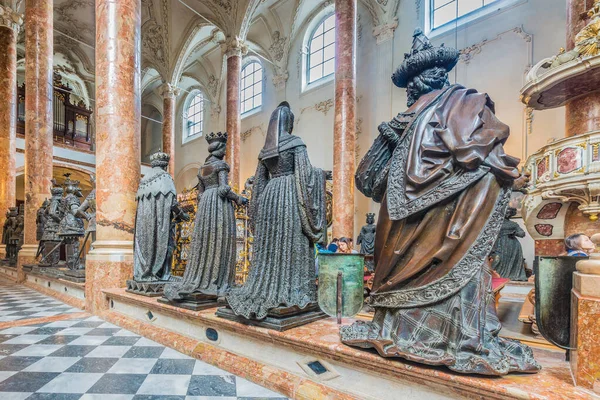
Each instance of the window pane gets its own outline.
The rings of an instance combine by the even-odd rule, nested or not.
[[[439,8],[449,3],[449,2],[453,2],[456,0],[433,0],[433,8],[434,10]]]
[[[323,53],[321,50],[310,55],[310,67],[313,67],[322,63],[323,61]]]
[[[335,42],[335,30],[333,29],[324,34],[324,45],[326,46]]]
[[[335,18],[333,14],[324,20],[324,29],[327,30],[331,29],[335,27]]]
[[[262,105],[262,94],[258,94],[254,99],[254,106],[257,107],[261,105]]]
[[[458,3],[458,15],[461,16],[465,15],[483,6],[483,1],[481,0],[460,0]]]
[[[263,69],[260,63],[256,61],[252,61],[244,67],[242,75],[243,77],[241,83],[241,102],[240,106],[242,114],[260,106],[261,103],[255,101],[256,95],[262,92]]]
[[[309,82],[312,82],[322,77],[322,69],[320,65],[316,67],[310,69],[309,78]]]
[[[254,95],[256,95],[262,93],[262,81],[255,83],[255,85],[253,87],[253,91]]]
[[[324,49],[324,52],[323,61],[326,61],[335,57],[335,44],[331,44]]]
[[[456,6],[455,1],[451,3],[442,7],[434,12],[433,16],[434,20],[433,26],[436,28],[455,19],[456,19]]]
[[[312,53],[321,49],[322,47],[323,49],[323,36],[321,35],[317,37],[314,37],[312,41],[311,42],[311,47],[310,52]]]
[[[334,73],[334,68],[335,68],[334,64],[334,60],[333,59],[324,63],[323,68],[323,76],[326,76]]]
[[[254,83],[261,82],[262,82],[262,70],[260,69],[255,72],[254,73]]]

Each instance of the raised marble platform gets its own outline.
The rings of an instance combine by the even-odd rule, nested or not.
[[[575,387],[563,352],[534,349],[535,356],[544,368],[537,375],[513,374],[500,378],[490,378],[455,374],[444,368],[429,367],[400,360],[383,359],[373,352],[361,350],[343,345],[339,340],[338,327],[333,317],[282,332],[242,324],[215,316],[216,309],[193,311],[158,303],[156,299],[127,293],[124,289],[104,290],[111,308],[100,316],[111,322],[272,389],[296,399],[424,399],[428,400],[447,399],[555,399],[559,400],[600,399],[589,391]],[[343,324],[350,324],[353,319],[344,319]]]
[[[10,266],[6,264],[0,264],[0,278],[7,280],[16,282],[18,274],[17,273],[17,267],[15,266]]]
[[[56,298],[72,306],[85,309],[85,284],[73,282],[59,278],[53,277],[45,274],[41,274],[33,272],[26,272],[26,276],[24,285]]]

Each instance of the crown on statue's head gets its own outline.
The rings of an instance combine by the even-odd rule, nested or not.
[[[210,144],[214,142],[221,142],[226,143],[228,138],[228,136],[227,132],[220,132],[214,133],[216,132],[212,132],[206,135],[206,141]]]
[[[160,151],[151,155],[150,158],[151,166],[154,167],[164,167],[168,165],[170,160],[170,156],[166,153]]]
[[[51,179],[52,186],[51,190],[51,194],[54,196],[62,195],[64,191],[63,187],[53,178],[54,179]]]
[[[374,218],[375,217],[375,213],[367,213],[367,217],[373,217]]]

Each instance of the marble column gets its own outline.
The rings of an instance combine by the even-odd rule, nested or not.
[[[16,66],[17,56],[16,48],[17,36],[23,20],[21,15],[6,7],[0,5],[0,50],[0,72],[0,98],[5,99],[0,105],[0,227],[4,226],[6,210],[16,204],[16,166],[15,162],[16,148],[16,120],[17,86]],[[4,258],[5,252],[4,245],[0,245],[0,258]]]
[[[333,177],[333,200],[334,208],[333,237],[354,237],[354,184],[355,162],[356,120],[355,110],[356,106],[356,61],[355,57],[356,45],[357,0],[335,0],[336,39],[335,46],[336,67],[335,72],[334,150]]]
[[[235,38],[227,40],[225,51],[227,62],[226,91],[226,127],[228,135],[226,159],[231,168],[229,176],[232,187],[237,191],[240,187],[240,158],[241,126],[240,82],[242,55],[246,52],[245,46],[239,39]]]
[[[176,97],[180,94],[180,89],[172,86],[171,84],[165,83],[158,89],[163,99],[163,111],[162,134],[162,151],[170,155],[170,159],[168,169],[169,172],[174,178],[175,174],[175,119]]]
[[[135,196],[140,179],[141,163],[140,123],[141,113],[140,69],[141,61],[141,0],[96,0],[96,167],[97,239],[92,250],[86,258],[86,309],[97,314],[108,308],[108,301],[102,293],[103,289],[123,287],[133,273],[133,239],[136,207]]]
[[[18,268],[19,280],[24,280],[22,265],[34,262],[37,249],[36,232],[36,218],[38,209],[46,198],[50,198],[51,180],[53,176],[53,0],[25,0],[25,85],[26,89],[25,106],[25,174],[24,178],[25,188],[24,241],[23,247],[19,253]]]
[[[571,347],[576,349],[570,353],[571,370],[577,386],[581,386],[600,394],[600,342],[597,338],[600,334],[600,278],[600,252],[591,255],[589,260],[582,260],[577,263],[577,270],[574,274],[571,307],[572,312],[571,323]],[[592,240],[596,245],[600,244],[600,234],[592,235]]]

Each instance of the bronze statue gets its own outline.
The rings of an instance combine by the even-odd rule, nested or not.
[[[525,237],[525,231],[515,222],[510,219],[516,215],[517,211],[514,207],[508,207],[506,213],[505,217],[500,230],[499,235],[492,252],[495,256],[492,267],[501,277],[510,279],[514,281],[527,281],[527,277],[525,271],[523,253],[521,244],[517,238],[521,238]]]
[[[307,153],[306,146],[300,137],[292,135],[294,116],[287,102],[282,102],[271,115],[265,146],[260,153],[249,211],[254,239],[250,271],[248,278],[242,287],[233,289],[226,298],[231,310],[219,309],[217,315],[228,318],[243,317],[245,323],[265,319],[265,326],[282,330],[291,327],[286,318],[278,319],[278,317],[304,313],[307,318],[293,326],[321,318],[324,314],[319,311],[316,302],[315,243],[326,244],[326,224],[325,190],[326,172],[311,165]]]
[[[215,306],[217,298],[225,296],[234,283],[236,255],[236,244],[235,240],[236,226],[233,202],[243,205],[247,200],[233,192],[228,183],[229,166],[223,159],[226,151],[227,133],[211,133],[206,136],[210,154],[198,172],[198,204],[188,262],[182,281],[169,284],[164,288],[164,297],[179,306],[196,310]]]
[[[78,210],[81,204],[79,198],[83,197],[79,185],[79,181],[70,179],[70,173],[65,174],[66,179],[64,183],[66,194],[62,201],[63,217],[59,225],[59,228],[57,233],[58,237],[64,241],[66,253],[66,263],[69,270],[77,270],[85,268],[79,262],[79,240],[84,236],[85,232],[83,220],[78,214]]]
[[[41,240],[40,245],[42,252],[42,258],[38,264],[42,266],[49,266],[53,267],[58,264],[60,257],[60,250],[63,240],[58,235],[59,227],[64,215],[64,210],[62,206],[62,200],[64,189],[53,179],[52,181],[53,185],[51,192],[52,196],[45,211],[46,217],[46,221],[44,225],[44,231]]]
[[[36,239],[37,241],[41,241],[43,235],[44,229],[44,225],[46,221],[46,213],[45,215],[46,208],[49,204],[49,200],[47,199],[46,198],[40,207],[37,212],[36,219]]]
[[[151,156],[152,170],[140,182],[136,196],[137,206],[134,239],[134,275],[132,280],[127,280],[127,290],[134,293],[150,296],[156,296],[161,295],[165,284],[171,280],[171,266],[174,247],[175,227],[176,222],[180,220],[188,220],[189,216],[182,210],[177,201],[174,181],[167,169],[170,157],[167,153],[157,152]]]
[[[504,153],[503,146],[509,135],[509,128],[495,117],[493,103],[487,95],[461,86],[449,84],[448,73],[457,63],[460,53],[453,48],[434,47],[418,28],[414,34],[412,51],[392,76],[394,85],[407,89],[409,109],[388,122],[379,126],[379,136],[359,165],[356,174],[356,187],[367,196],[381,203],[375,243],[375,274],[369,303],[376,309],[372,322],[360,321],[340,329],[342,343],[363,348],[374,348],[383,357],[399,357],[429,365],[444,365],[457,372],[491,375],[502,375],[511,372],[537,372],[540,368],[529,348],[519,342],[499,337],[500,325],[491,288],[492,275],[488,257],[501,227],[513,187],[522,187],[528,180],[517,171],[518,160]]]
[[[7,210],[5,216],[5,220],[3,226],[2,239],[1,244],[6,245],[8,244],[9,231],[11,226],[10,211],[11,210]]]
[[[87,241],[88,237],[91,237],[92,244],[96,239],[96,189],[95,185],[96,181],[94,173],[90,178],[93,188],[84,201],[80,206],[77,211],[77,213],[80,217],[85,218],[88,222],[85,232]]]
[[[10,207],[8,212],[7,219],[8,222],[6,232],[6,258],[11,266],[15,266],[17,262],[20,235],[19,228],[19,211],[18,207]]]
[[[375,214],[373,213],[367,213],[366,218],[366,225],[363,226],[357,238],[357,245],[360,245],[360,252],[365,255],[365,265],[369,271],[373,271],[374,266],[373,259],[374,250],[375,244],[376,226],[374,222]]]

